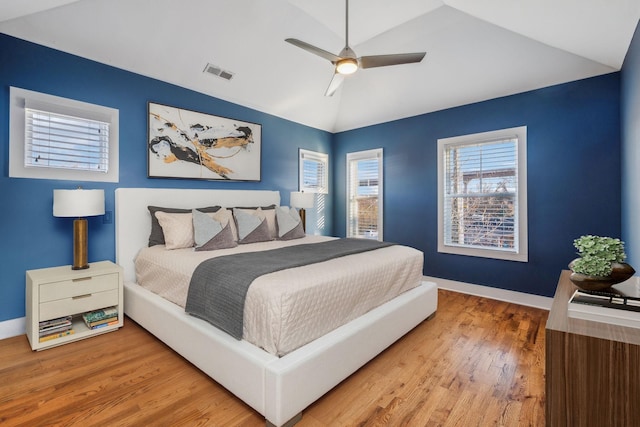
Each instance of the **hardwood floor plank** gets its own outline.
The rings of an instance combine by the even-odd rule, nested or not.
[[[303,414],[299,427],[348,426],[544,426],[544,327],[548,313],[545,311],[453,292],[440,290],[438,311],[434,318],[419,325],[396,343],[310,406]],[[129,319],[121,330],[39,352],[31,352],[25,335],[0,341],[0,424],[10,426],[64,425],[69,426],[231,426],[248,427],[265,425],[260,415]]]

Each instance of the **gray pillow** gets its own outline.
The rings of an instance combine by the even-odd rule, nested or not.
[[[251,211],[258,211],[263,213],[266,218],[270,233],[271,240],[278,238],[277,229],[277,225],[275,209],[276,209],[276,204],[266,206],[260,207],[236,207],[233,209],[240,209],[246,212],[251,213],[255,213]]]
[[[259,208],[263,210],[271,210],[276,208],[276,205],[274,204],[270,204],[272,205],[257,207],[258,206],[250,207],[236,207],[233,209],[241,209],[252,210],[256,210]]]
[[[161,227],[155,214],[158,211],[169,213],[191,213],[192,209],[171,208],[167,207],[147,206],[151,216],[151,230],[148,245],[150,247],[157,245],[164,245],[165,243],[164,235]],[[215,212],[222,208],[219,206],[209,206],[211,207],[198,208],[197,210],[204,212]]]
[[[230,248],[234,248],[238,245],[234,238],[231,228],[230,223],[227,223],[223,229],[217,234],[208,241],[201,246],[195,248],[195,251],[206,251],[222,249]]]
[[[291,240],[305,237],[306,235],[301,222],[297,224],[295,228],[286,233],[279,238],[279,240]]]
[[[192,212],[192,219],[193,225],[195,246],[198,247],[209,241],[223,229],[222,224],[205,213],[200,212],[194,209]]]
[[[257,216],[238,209],[234,209],[234,219],[235,217],[238,233],[238,243],[243,244],[260,242],[272,240],[266,218],[261,218]]]
[[[297,210],[294,208],[285,207],[276,207],[276,216],[278,228],[278,238],[281,240],[290,240],[304,237],[305,235],[300,217]]]
[[[192,213],[194,233],[195,249],[197,251],[214,250],[219,249],[232,248],[237,246],[231,228],[229,221],[224,226],[218,221],[207,214],[194,209]]]

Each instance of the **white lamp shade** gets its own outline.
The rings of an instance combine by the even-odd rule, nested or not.
[[[298,208],[302,208],[306,209],[314,207],[314,193],[295,192],[291,192],[290,199],[290,203],[291,207]]]
[[[58,217],[77,217],[77,218],[89,216],[104,215],[105,211],[104,194],[104,190],[95,190],[75,189],[73,190],[54,190],[53,207],[53,216]]]

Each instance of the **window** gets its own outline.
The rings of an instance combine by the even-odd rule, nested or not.
[[[11,87],[10,92],[11,103],[10,110],[10,177],[16,177],[86,181],[118,182],[118,111],[114,109]]]
[[[347,237],[376,239],[382,241],[383,236],[383,149],[376,149],[361,152],[347,153]]]
[[[301,149],[299,151],[299,190],[305,192],[319,193],[328,194],[328,154]]]
[[[527,237],[526,164],[526,126],[438,140],[438,251],[441,252],[526,262],[528,258]]]

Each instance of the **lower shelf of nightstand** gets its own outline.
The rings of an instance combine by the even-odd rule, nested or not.
[[[117,324],[94,329],[90,329],[85,323],[80,315],[78,315],[73,317],[73,329],[74,333],[60,337],[40,342],[38,337],[29,338],[32,350],[42,350],[87,338],[116,330],[123,326],[123,322],[121,318]]]

